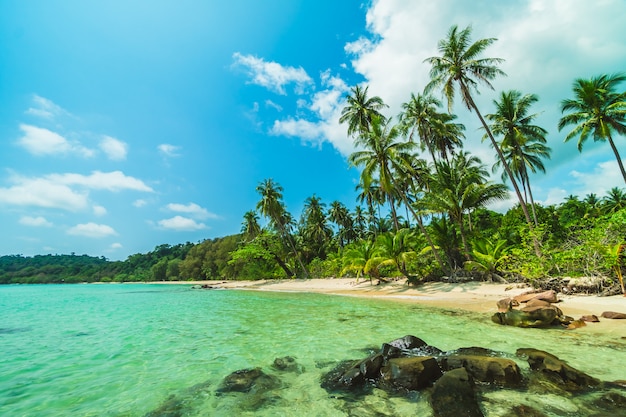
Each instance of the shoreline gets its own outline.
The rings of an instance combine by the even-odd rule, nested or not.
[[[414,286],[405,285],[404,280],[371,285],[369,280],[361,280],[357,283],[353,278],[327,278],[319,279],[236,281],[215,280],[199,281],[174,281],[148,282],[152,284],[194,285],[207,285],[222,289],[232,289],[257,291],[314,293],[393,300],[418,303],[436,307],[448,308],[453,307],[475,312],[497,312],[496,302],[504,298],[516,296],[532,289],[529,285],[515,283],[509,284],[478,282],[454,283],[430,282]],[[594,314],[599,317],[604,311],[626,312],[626,297],[619,295],[604,297],[593,295],[565,295],[558,293],[559,301],[558,305],[566,314],[576,318],[582,315]],[[602,320],[607,321],[620,322],[620,320]],[[626,320],[622,321],[626,329]]]

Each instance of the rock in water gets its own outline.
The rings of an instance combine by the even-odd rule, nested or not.
[[[531,370],[541,373],[541,375],[558,384],[564,389],[568,391],[579,391],[600,385],[600,380],[592,377],[570,366],[555,356],[547,352],[531,348],[523,348],[516,351],[517,356],[526,356]]]
[[[513,360],[504,358],[473,355],[452,355],[441,359],[441,365],[444,371],[447,371],[459,368],[465,368],[474,380],[482,382],[491,383],[504,386],[518,386],[522,380],[521,372],[519,367]]]
[[[435,358],[431,357],[410,357],[406,358],[391,358],[381,370],[382,380],[384,384],[401,390],[417,390],[425,388],[433,384],[442,374],[442,372]]]
[[[280,386],[279,380],[275,377],[267,374],[262,371],[260,367],[250,369],[245,369],[236,371],[225,377],[217,391],[217,393],[231,392],[244,392],[255,391],[255,392],[271,390]]]
[[[471,377],[467,372],[465,368],[459,368],[446,372],[434,385],[430,400],[433,411],[435,417],[483,417],[484,415],[480,409],[474,388],[474,383]]]

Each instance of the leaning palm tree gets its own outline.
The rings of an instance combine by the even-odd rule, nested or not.
[[[619,153],[613,139],[613,132],[622,135],[626,135],[626,92],[616,93],[617,85],[626,80],[626,74],[599,75],[590,79],[576,79],[573,85],[573,91],[576,98],[563,100],[561,104],[563,113],[571,112],[561,118],[558,125],[559,131],[569,125],[575,125],[574,129],[565,137],[566,142],[578,136],[578,149],[581,153],[584,143],[592,134],[594,141],[608,141],[616,159],[623,178],[626,184],[626,173]]]
[[[282,193],[283,187],[276,183],[270,178],[263,181],[256,187],[256,191],[260,194],[262,198],[257,204],[257,209],[261,214],[269,219],[270,223],[280,234],[284,240],[286,240],[303,271],[305,277],[309,277],[308,272],[302,261],[290,232],[291,224],[291,216],[286,210],[282,201]]]
[[[550,158],[551,149],[546,145],[546,130],[532,123],[538,114],[529,114],[530,106],[538,101],[538,97],[533,94],[522,95],[519,91],[512,90],[506,92],[502,92],[499,100],[493,100],[497,111],[492,114],[488,114],[484,117],[491,121],[490,128],[494,136],[501,136],[500,147],[511,170],[519,180],[524,191],[525,201],[531,205],[535,226],[538,222],[529,177],[529,170],[534,173],[538,171],[546,172],[541,158]],[[494,171],[503,165],[499,159],[494,165]],[[506,180],[506,173],[503,173],[502,178]]]
[[[258,222],[259,218],[256,212],[252,211],[247,211],[244,215],[244,220],[242,224],[241,232],[245,241],[250,241],[255,239],[261,232],[261,228]]]
[[[477,87],[480,82],[493,90],[491,81],[499,75],[506,74],[496,66],[504,60],[497,58],[480,58],[480,54],[497,39],[493,38],[480,39],[472,44],[470,38],[472,30],[469,26],[461,30],[455,25],[450,28],[446,39],[439,40],[438,48],[442,56],[431,57],[424,60],[432,65],[430,73],[431,79],[424,91],[429,92],[435,88],[440,86],[448,102],[448,111],[452,110],[457,85],[458,85],[462,100],[468,109],[475,112],[487,134],[512,184],[529,227],[532,231],[532,221],[526,205],[515,178],[507,163],[504,155],[476,104],[472,96],[472,91],[477,91]],[[533,238],[536,255],[541,255],[538,241]]]
[[[370,97],[367,96],[369,86],[363,88],[357,85],[351,89],[350,94],[346,97],[347,105],[342,109],[339,123],[348,123],[348,136],[356,137],[365,134],[369,131],[373,118],[378,117],[385,119],[380,110],[387,107],[379,96]]]

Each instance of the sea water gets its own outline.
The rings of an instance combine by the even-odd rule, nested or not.
[[[413,303],[313,294],[281,293],[235,290],[194,290],[187,285],[112,284],[105,285],[22,285],[0,286],[0,416],[295,416],[397,416],[430,415],[428,404],[419,397],[394,397],[378,389],[365,397],[348,399],[328,393],[320,387],[320,377],[341,360],[364,358],[383,343],[410,333],[443,350],[479,346],[500,351],[523,364],[514,354],[519,347],[533,347],[551,352],[574,367],[602,380],[626,379],[626,340],[613,333],[517,328],[497,325],[491,322],[488,314],[428,307]],[[548,395],[534,395],[505,391],[483,399],[486,416],[499,416],[502,402],[533,405],[550,415],[567,416],[585,415],[586,411],[574,400]],[[248,399],[244,393],[219,394],[218,389],[225,376],[235,371],[255,367],[280,378],[282,386],[260,400]],[[271,368],[275,358],[293,356],[301,372],[281,373]]]

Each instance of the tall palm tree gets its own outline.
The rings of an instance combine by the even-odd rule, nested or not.
[[[584,79],[576,79],[573,85],[574,99],[568,99],[561,101],[562,113],[570,112],[561,118],[558,125],[559,131],[570,124],[575,126],[565,139],[566,142],[578,136],[578,149],[581,153],[584,142],[592,135],[595,141],[608,141],[613,151],[623,178],[626,184],[626,173],[619,153],[613,139],[613,131],[622,136],[626,134],[626,92],[616,93],[617,85],[626,80],[626,74],[616,74],[595,76],[588,80]]]
[[[511,170],[520,181],[524,192],[525,202],[530,200],[535,226],[538,222],[530,183],[528,169],[534,173],[538,171],[546,172],[541,158],[550,158],[551,149],[545,144],[547,131],[539,126],[532,124],[538,113],[529,114],[530,106],[538,101],[538,97],[533,94],[522,95],[519,91],[513,90],[502,93],[499,100],[493,100],[497,112],[484,116],[491,121],[490,128],[494,136],[501,136],[500,147]],[[494,165],[494,171],[503,165],[499,159]],[[506,173],[503,173],[502,178],[506,180]]]
[[[409,273],[406,266],[412,257],[416,256],[415,248],[416,240],[415,234],[406,227],[395,232],[389,232],[379,235],[376,241],[379,248],[379,255],[382,259],[380,266],[391,265],[395,267],[402,273],[405,278],[410,279]]]
[[[342,249],[346,242],[348,243],[352,240],[354,232],[353,227],[353,222],[349,212],[345,205],[338,201],[333,201],[330,206],[328,217],[330,221],[337,225],[337,236],[339,241],[339,245]]]
[[[446,39],[439,40],[438,49],[442,56],[431,57],[424,60],[432,65],[430,73],[431,79],[424,90],[428,92],[437,87],[441,87],[448,102],[448,110],[452,110],[457,83],[463,103],[469,110],[475,112],[487,134],[512,184],[525,217],[529,228],[533,229],[531,218],[526,205],[515,178],[507,163],[504,155],[476,104],[472,96],[472,91],[477,91],[477,87],[480,82],[493,90],[491,81],[500,75],[506,74],[496,66],[504,60],[497,58],[479,58],[485,49],[497,40],[493,38],[487,38],[471,43],[471,25],[461,30],[455,25],[450,28]],[[537,239],[533,237],[533,241],[536,253],[539,257],[541,253]]]
[[[303,271],[305,277],[309,277],[308,272],[302,261],[290,232],[292,220],[291,216],[286,210],[282,201],[282,196],[283,187],[276,183],[271,178],[263,181],[256,186],[256,191],[261,195],[261,199],[257,204],[257,209],[261,214],[269,219],[270,223],[280,234],[282,238],[286,240]]]
[[[399,229],[394,197],[393,171],[402,165],[402,160],[407,158],[408,153],[416,144],[412,142],[401,142],[397,140],[400,135],[400,131],[396,126],[392,126],[380,117],[374,117],[369,131],[356,139],[355,143],[365,149],[351,153],[348,159],[351,165],[357,167],[363,167],[361,174],[363,189],[367,189],[374,179],[378,180],[380,189],[385,195],[389,203],[395,227]]]
[[[369,131],[373,118],[378,117],[384,119],[384,117],[380,112],[381,109],[387,107],[379,96],[368,97],[368,86],[362,87],[358,85],[351,89],[350,94],[346,97],[347,105],[342,110],[339,123],[348,123],[348,136],[356,137],[365,134]]]
[[[325,213],[325,205],[318,196],[313,195],[305,200],[304,208],[301,223],[301,228],[300,232],[306,247],[313,258],[325,259],[326,255],[326,246],[330,243],[332,235],[332,230],[327,222],[327,217]]]

